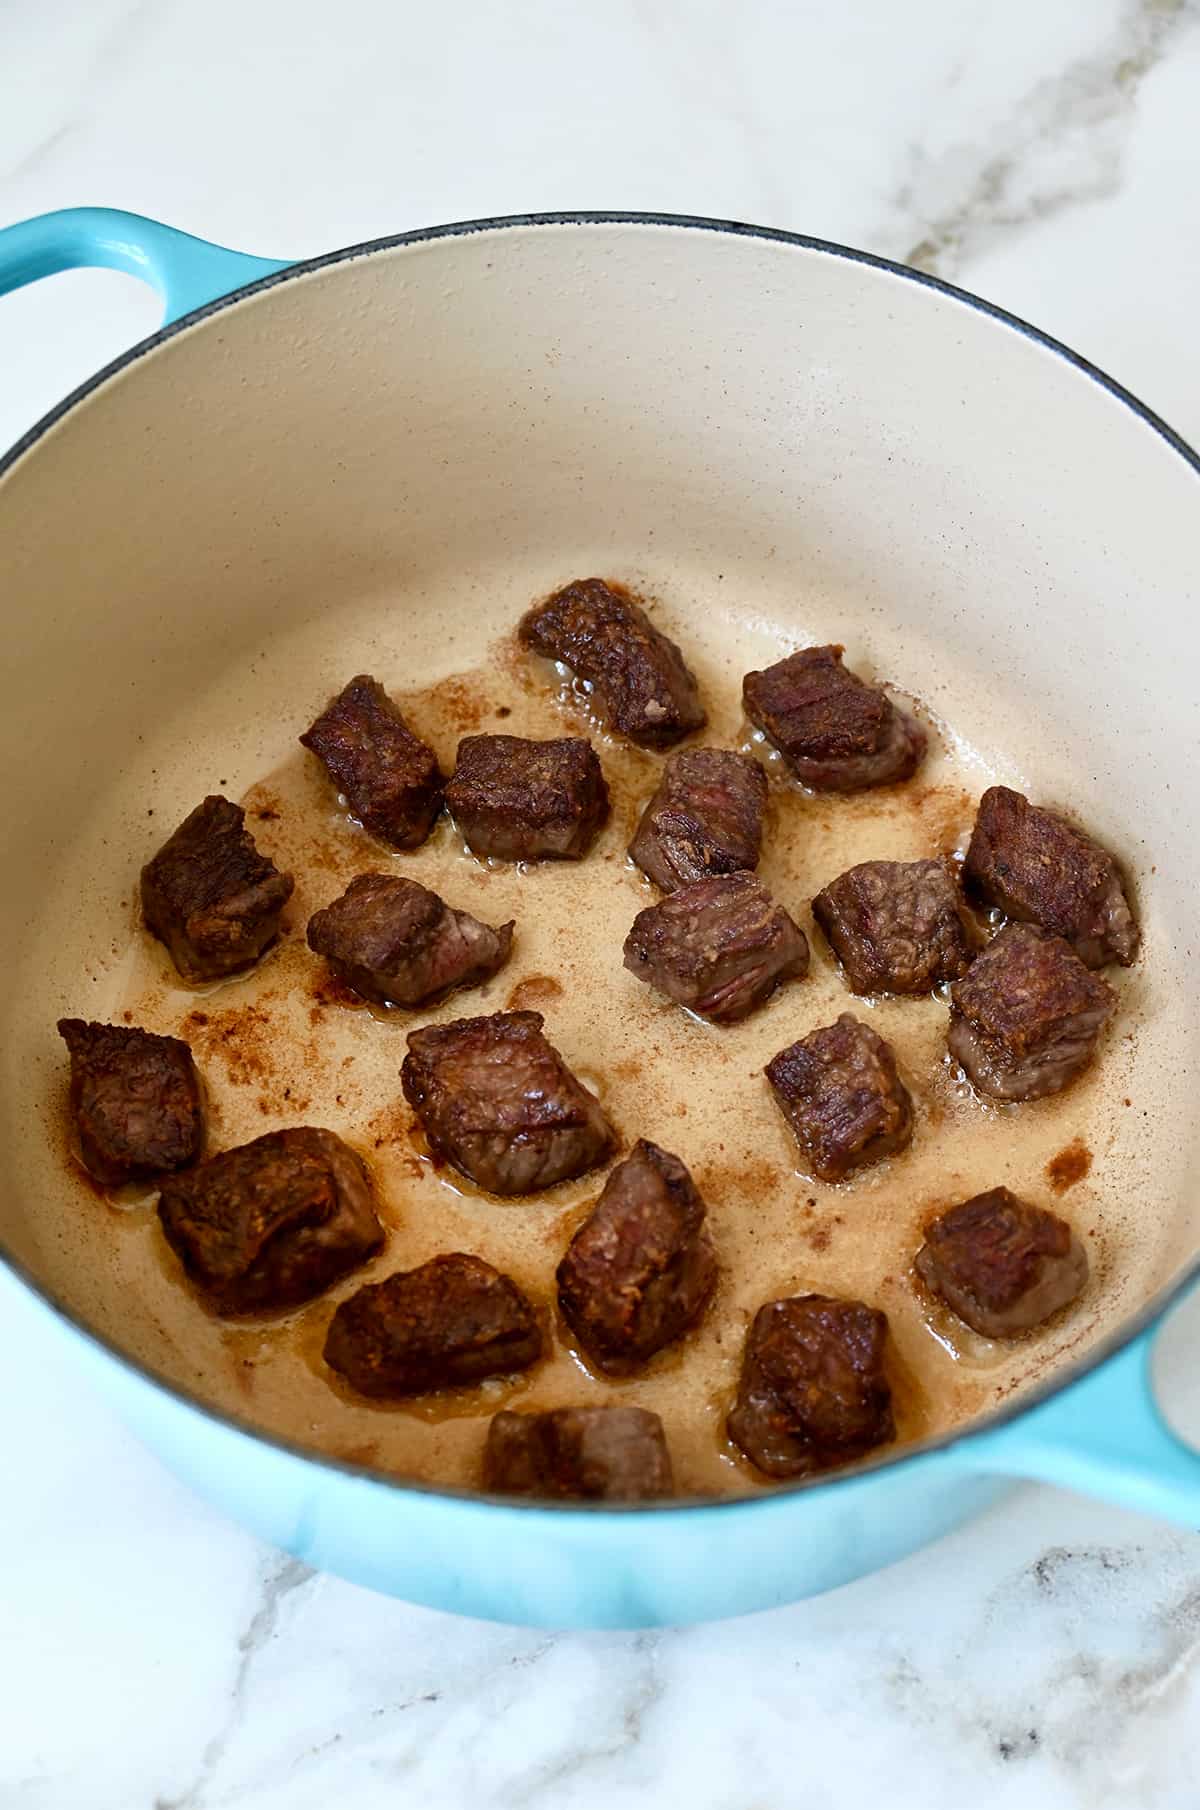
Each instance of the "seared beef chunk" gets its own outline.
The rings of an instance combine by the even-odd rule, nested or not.
[[[575,1234],[556,1272],[561,1312],[599,1368],[615,1373],[636,1367],[688,1329],[701,1314],[717,1281],[717,1262],[704,1224],[706,1207],[684,1163],[643,1138],[609,1176],[596,1206]]]
[[[592,701],[604,722],[640,746],[652,748],[666,747],[706,723],[695,680],[678,647],[657,629],[625,587],[591,577],[573,582],[528,612],[519,626],[520,639],[539,654],[564,663],[591,691]]]
[[[661,1418],[651,1411],[622,1404],[558,1409],[539,1413],[501,1412],[490,1423],[483,1458],[483,1488],[496,1493],[547,1498],[610,1500],[638,1500],[670,1495],[674,1485]]]
[[[199,1158],[204,1136],[203,1112],[199,1083],[190,1048],[184,1041],[134,1028],[62,1018],[57,1027],[70,1052],[70,1104],[84,1165],[98,1182],[111,1187],[184,1168]]]
[[[850,988],[858,994],[921,994],[966,972],[972,952],[955,877],[948,861],[929,859],[910,862],[869,861],[852,867],[828,885],[813,901],[813,913],[841,962]]]
[[[983,794],[964,866],[968,882],[979,899],[1002,910],[1011,919],[1030,922],[1068,941],[1088,967],[1097,968],[1113,960],[1130,965],[1138,949],[1139,931],[1126,898],[1120,868],[1110,854],[1052,810],[1032,806],[1022,794],[995,785]]]
[[[542,1340],[531,1306],[520,1287],[477,1256],[455,1253],[437,1256],[414,1270],[393,1274],[381,1282],[365,1285],[335,1309],[324,1348],[325,1361],[364,1396],[399,1398],[474,1383],[486,1377],[523,1370],[540,1356]]]
[[[727,1024],[741,1020],[771,995],[782,981],[804,977],[810,955],[804,933],[751,872],[702,880],[679,888],[655,905],[642,910],[635,919],[624,945],[624,967],[671,999],[718,1023]]]
[[[261,854],[244,825],[244,809],[219,795],[208,796],[188,817],[141,873],[141,897],[146,927],[166,945],[182,978],[195,982],[220,978],[252,964],[279,933],[279,914],[295,888],[291,874],[281,874],[272,861]]]
[[[481,983],[503,966],[510,954],[514,922],[494,928],[446,905],[438,895],[408,878],[367,873],[354,879],[339,899],[313,915],[306,930],[309,948],[325,957],[336,976],[365,998],[412,1007],[458,988]]]
[[[774,1478],[791,1478],[850,1463],[895,1436],[890,1393],[883,1362],[887,1330],[886,1314],[862,1303],[812,1294],[775,1301],[760,1307],[748,1335],[738,1396],[726,1423],[730,1437],[761,1471]]]
[[[667,760],[659,787],[647,805],[629,850],[634,861],[665,892],[710,876],[753,870],[758,864],[767,791],[767,780],[760,763],[741,753],[700,747],[678,751]]]
[[[834,1025],[816,1030],[777,1054],[766,1066],[766,1076],[801,1148],[811,1173],[821,1181],[838,1182],[854,1170],[905,1148],[911,1139],[913,1120],[911,1099],[898,1074],[892,1047],[867,1026],[849,1014],[842,1014]]]
[[[1086,1249],[1068,1224],[1060,1217],[1017,1198],[1006,1187],[998,1187],[947,1210],[926,1228],[925,1241],[915,1257],[915,1267],[923,1282],[975,1331],[989,1338],[1013,1337],[1041,1324],[1079,1295],[1089,1277]]]
[[[850,792],[910,778],[924,755],[927,736],[919,724],[876,687],[869,686],[841,665],[842,646],[832,645],[800,650],[764,671],[747,673],[742,685],[745,712],[779,750],[798,779],[817,791]]]
[[[299,740],[321,760],[335,785],[346,797],[352,814],[376,838],[400,850],[416,847],[426,839],[441,809],[443,781],[434,752],[410,730],[403,716],[377,679],[361,674],[350,681]]]
[[[612,1149],[616,1136],[599,1102],[577,1079],[542,1033],[543,1018],[538,1012],[518,1011],[460,1020],[411,1032],[401,1077],[404,1094],[418,1116],[430,1144],[471,1180],[498,1195],[534,1192],[579,1175],[602,1161]]]
[[[372,1256],[383,1244],[367,1169],[358,1155],[329,1130],[305,1127],[279,1130],[220,1154],[164,1185],[158,1209],[164,1232],[192,1281],[207,1294],[218,1313],[236,1314],[291,1307],[311,1299]]]
[[[582,858],[608,814],[608,791],[599,760],[586,738],[563,738],[541,741],[496,734],[465,737],[459,744],[456,770],[446,790],[446,802],[469,847],[477,854],[509,861]]]
[[[1100,1031],[1116,1005],[1113,990],[1083,964],[1066,942],[1025,924],[1013,923],[1003,927],[951,990],[952,1007],[948,1040],[950,1050],[979,1091],[1001,1100],[1026,1100],[1059,1091],[1089,1062]]]

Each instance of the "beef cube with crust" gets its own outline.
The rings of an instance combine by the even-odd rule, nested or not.
[[[480,984],[498,971],[510,957],[514,921],[495,928],[447,905],[436,893],[405,877],[366,873],[355,878],[340,897],[313,915],[307,927],[308,946],[325,958],[336,977],[366,999],[410,1007],[438,998],[453,989]]]
[[[574,581],[526,613],[518,629],[520,640],[539,654],[563,663],[589,688],[593,704],[606,725],[643,748],[667,747],[706,723],[696,680],[677,645],[656,628],[642,607],[624,587],[595,577]]]
[[[244,824],[244,809],[220,795],[211,795],[198,805],[141,872],[141,898],[145,925],[167,948],[182,978],[193,983],[220,978],[250,966],[278,935],[280,913],[294,890],[294,881],[259,851]]]
[[[759,1469],[772,1478],[794,1478],[851,1463],[894,1437],[895,1430],[884,1358],[888,1326],[886,1314],[859,1301],[810,1294],[770,1302],[758,1310],[747,1338],[738,1394],[726,1426],[731,1439]]]
[[[397,849],[411,849],[424,842],[441,810],[444,781],[434,751],[411,730],[397,707],[377,679],[365,674],[354,677],[299,739],[319,758],[336,787],[346,797],[351,813],[371,835]]]
[[[793,773],[804,784],[817,791],[852,792],[910,778],[923,757],[928,737],[913,717],[894,704],[882,689],[867,684],[842,666],[843,647],[835,644],[799,650],[764,671],[748,673],[743,682],[743,703],[747,716],[779,750]]]
[[[459,1020],[410,1032],[401,1077],[403,1092],[418,1117],[431,1147],[480,1187],[503,1196],[535,1192],[579,1175],[603,1161],[615,1144],[615,1133],[598,1100],[579,1081],[543,1034],[543,1016],[532,1011],[515,1011]]]
[[[335,1134],[322,1128],[300,1127],[272,1132],[214,1157],[164,1185],[157,1208],[164,1232],[190,1278],[220,1314],[230,1315],[282,1309],[307,1302],[374,1255],[383,1243],[368,1171],[361,1158]]]
[[[920,994],[964,974],[974,952],[956,879],[949,861],[930,859],[910,862],[868,861],[848,869],[821,891],[813,901],[813,914],[837,956],[852,992],[862,994]]]
[[[624,965],[629,971],[671,999],[715,1023],[730,1024],[745,1018],[785,981],[804,977],[810,955],[805,935],[752,872],[705,879],[679,888],[637,915],[624,944]]]
[[[485,1490],[500,1494],[546,1498],[623,1501],[661,1498],[673,1493],[673,1475],[662,1423],[657,1413],[637,1407],[616,1404],[555,1409],[538,1413],[503,1411],[491,1420],[484,1449],[482,1482]]]
[[[717,1282],[717,1263],[705,1224],[706,1207],[683,1161],[643,1138],[610,1174],[598,1202],[574,1236],[557,1270],[558,1298],[564,1316],[588,1354],[603,1371],[617,1373],[635,1368],[685,1332],[699,1319]]]
[[[456,769],[446,790],[447,805],[472,852],[508,861],[582,858],[608,815],[608,792],[600,762],[589,740],[570,737],[539,741],[499,733],[465,737],[459,744]]]
[[[1009,919],[1033,923],[1050,934],[1063,937],[1091,969],[1115,960],[1131,965],[1141,937],[1126,896],[1120,869],[1113,856],[1055,812],[1031,805],[1022,794],[998,785],[983,793],[963,869],[975,897],[1002,910]]]
[[[70,1108],[84,1167],[103,1186],[113,1187],[188,1167],[200,1157],[204,1136],[204,1119],[200,1085],[191,1050],[185,1041],[135,1028],[63,1018],[57,1026],[70,1055]]]
[[[758,863],[767,797],[767,779],[759,762],[741,753],[717,749],[681,749],[667,759],[659,787],[647,805],[629,849],[630,856],[664,892],[712,876],[753,870]]]
[[[906,1148],[912,1137],[913,1115],[910,1095],[899,1076],[892,1047],[868,1026],[846,1012],[833,1025],[817,1029],[777,1054],[767,1065],[765,1074],[798,1142],[810,1172],[821,1181],[840,1182],[853,1171]]]
[[[440,1255],[413,1270],[393,1274],[377,1284],[366,1284],[338,1306],[331,1320],[324,1348],[325,1362],[362,1395],[381,1398],[400,1398],[476,1383],[485,1378],[524,1370],[540,1357],[542,1345],[541,1333],[528,1298],[510,1278],[473,1254],[451,1253]]]
[[[949,1209],[926,1226],[924,1241],[913,1264],[923,1283],[972,1329],[988,1338],[1011,1338],[1037,1327],[1078,1297],[1087,1282],[1089,1268],[1086,1250],[1070,1226],[1058,1216],[1017,1198],[1005,1187],[996,1187]]]
[[[1066,941],[1019,922],[1003,927],[974,962],[967,975],[952,985],[948,1047],[979,1092],[1004,1101],[1028,1100],[1059,1091],[1088,1064],[1102,1028],[1114,1009],[1116,996],[1106,982],[1087,968]]]

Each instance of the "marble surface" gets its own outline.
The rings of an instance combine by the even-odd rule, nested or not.
[[[0,1421],[6,1454],[0,1512],[0,1796],[2,1810],[323,1810],[331,1803],[510,1810],[688,1803],[696,1810],[809,1810],[809,1806],[1192,1806],[1200,1773],[1200,1539],[1047,1490],[1027,1488],[939,1547],[820,1601],[722,1626],[650,1635],[543,1635],[457,1621],[369,1596],[264,1549],[193,1500],[78,1386],[73,1364],[10,1282],[0,1282]],[[1034,320],[1110,370],[1193,440],[1200,440],[1200,227],[1195,194],[1200,7],[1184,0],[859,0],[857,4],[634,0],[576,9],[554,0],[462,0],[452,11],[370,0],[207,0],[8,0],[0,9],[0,222],[83,201],[130,207],[261,254],[300,255],[434,220],[543,208],[644,207],[745,218],[856,243],[944,274]],[[84,272],[0,304],[0,441],[7,443],[72,384],[157,323],[152,297],[121,276]]]

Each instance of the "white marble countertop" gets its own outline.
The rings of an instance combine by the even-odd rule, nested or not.
[[[1195,1806],[1200,1774],[1200,1539],[1047,1490],[1026,1489],[940,1546],[822,1600],[731,1624],[655,1635],[545,1635],[453,1620],[368,1595],[266,1550],[192,1499],[79,1387],[74,1364],[10,1282],[0,1283],[0,1424],[6,1456],[0,1510],[0,1804],[7,1810],[328,1810],[326,1806],[586,1810],[687,1803],[695,1810],[807,1810],[822,1807]],[[1032,319],[1111,371],[1192,440],[1200,440],[1200,219],[1196,198],[1200,7],[1191,0],[865,0],[840,6],[765,0],[614,0],[588,9],[550,0],[463,0],[451,11],[365,0],[217,0],[10,0],[0,10],[0,222],[84,201],[134,208],[251,252],[293,257],[434,221],[534,209],[610,207],[696,212],[796,228],[922,264]],[[150,294],[113,273],[78,273],[0,303],[0,442],[6,444],[76,381],[157,323]]]

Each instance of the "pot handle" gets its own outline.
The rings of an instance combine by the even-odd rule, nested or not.
[[[1153,1347],[1163,1323],[1159,1318],[1098,1367],[1000,1427],[966,1437],[954,1452],[973,1471],[1040,1481],[1086,1493],[1131,1509],[1200,1529],[1200,1454],[1171,1429],[1157,1405],[1152,1372]]]
[[[52,274],[78,267],[106,267],[122,270],[151,284],[164,302],[164,325],[240,287],[287,268],[291,260],[268,260],[227,249],[134,213],[102,208],[75,208],[44,214],[0,230],[0,295]]]

